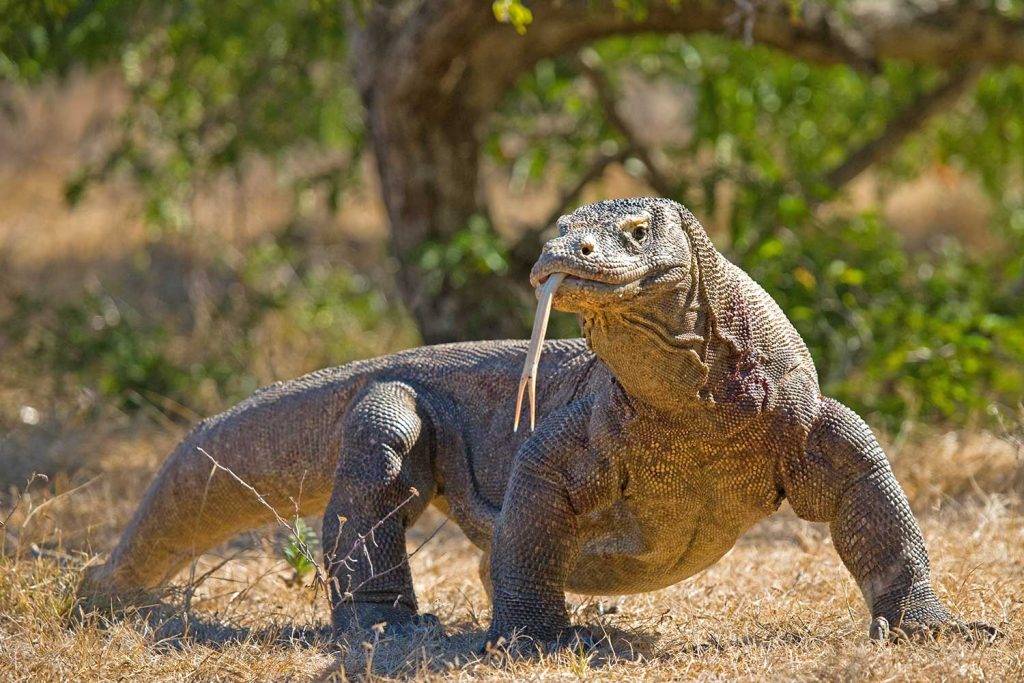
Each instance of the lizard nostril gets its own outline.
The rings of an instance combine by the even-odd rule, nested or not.
[[[587,237],[580,240],[580,251],[584,256],[588,256],[594,252],[595,248],[594,242],[591,238]]]

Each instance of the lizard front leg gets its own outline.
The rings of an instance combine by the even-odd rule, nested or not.
[[[493,618],[487,641],[494,643],[500,638],[511,639],[513,635],[543,644],[559,640],[569,625],[565,601],[565,585],[580,552],[577,534],[579,516],[609,501],[614,476],[606,458],[602,458],[588,445],[587,426],[590,416],[590,402],[571,404],[545,419],[538,430],[520,448],[513,465],[490,552]]]
[[[981,624],[966,624],[952,616],[935,594],[931,583],[929,559],[919,526],[883,452],[869,428],[857,414],[834,400],[825,397],[809,434],[805,452],[782,463],[783,485],[793,508],[804,520],[829,522],[834,546],[861,589],[872,617],[870,632],[871,638],[884,639],[892,628],[908,635],[935,634],[945,628],[967,633],[975,628],[991,635],[994,630]]]
[[[434,486],[426,450],[430,440],[421,438],[425,429],[418,410],[416,393],[410,386],[396,381],[371,384],[353,404],[344,419],[341,452],[332,495],[324,516],[323,531],[324,558],[328,574],[334,629],[339,634],[385,622],[389,628],[404,628],[420,622],[405,546],[405,530],[424,509],[433,494]]]

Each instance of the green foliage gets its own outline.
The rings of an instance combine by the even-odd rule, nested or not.
[[[749,47],[721,37],[643,36],[603,40],[587,58],[609,75],[622,113],[632,107],[622,76],[671,85],[691,102],[682,124],[690,133],[684,141],[656,145],[663,158],[660,171],[680,188],[677,197],[716,228],[715,241],[777,298],[810,344],[825,390],[891,424],[912,415],[956,423],[1016,405],[1024,395],[1024,308],[1019,305],[1024,279],[1024,112],[1018,105],[1024,92],[1024,70],[1013,66],[985,74],[973,99],[925,127],[885,163],[872,169],[882,186],[943,166],[980,178],[995,208],[989,230],[1002,242],[1002,250],[970,253],[950,237],[936,249],[907,252],[890,226],[874,213],[834,214],[823,220],[813,207],[836,194],[824,178],[854,150],[876,137],[897,113],[944,78],[938,71],[901,64],[884,64],[880,73],[867,76],[842,66],[815,66],[761,47]],[[496,119],[487,148],[493,162],[506,166],[514,183],[524,186],[553,174],[582,175],[598,155],[614,153],[635,144],[609,123],[607,113],[569,59],[541,61],[510,96]],[[643,176],[642,163],[631,158],[625,166]]]
[[[187,403],[187,392],[199,382],[211,380],[220,384],[229,383],[232,374],[230,365],[214,362],[187,366],[174,362],[167,354],[166,346],[169,335],[166,327],[146,320],[135,310],[99,292],[91,292],[75,303],[63,303],[49,309],[44,303],[23,295],[15,297],[13,315],[5,324],[13,333],[14,340],[23,344],[29,355],[55,374],[75,374],[101,394],[117,401],[122,408],[134,409],[145,403],[164,398]]]
[[[688,142],[657,145],[668,161],[662,168],[681,189],[677,197],[699,214],[710,215],[718,209],[720,187],[727,185],[734,189],[728,224],[732,250],[739,255],[751,249],[775,227],[780,206],[798,209],[795,198],[816,202],[832,193],[822,182],[825,173],[844,160],[851,149],[877,135],[895,113],[938,80],[935,73],[904,65],[885,65],[883,73],[870,78],[843,66],[814,66],[762,47],[748,47],[720,37],[645,36],[609,39],[596,45],[592,57],[612,77],[628,72],[649,82],[669,83],[692,100],[691,120],[680,122],[691,129]],[[611,153],[631,146],[619,130],[610,125],[598,99],[586,93],[586,86],[569,61],[542,61],[509,98],[494,129],[488,150],[498,163],[510,163],[513,178],[539,179],[556,168],[579,174],[599,152]],[[514,145],[515,159],[502,154],[508,140],[525,139],[534,143],[523,153]],[[623,96],[619,105],[626,112],[632,104]],[[528,174],[518,169],[526,163]]]
[[[453,285],[462,287],[476,280],[494,275],[504,275],[508,269],[506,249],[485,218],[478,215],[471,218],[467,227],[445,241],[432,241],[422,245],[417,261],[428,275],[424,284],[428,291],[437,292],[442,281],[442,274],[446,274]]]
[[[637,105],[628,97],[630,79],[667,86],[687,101],[679,116],[687,135],[650,143],[678,198],[713,226],[715,241],[775,295],[809,341],[825,386],[851,404],[893,421],[912,414],[959,422],[995,406],[1012,406],[1024,396],[1021,297],[1024,267],[1024,69],[1015,66],[987,71],[969,100],[924,127],[873,172],[882,190],[940,166],[978,179],[993,207],[988,227],[1001,248],[970,254],[952,238],[930,251],[908,252],[879,216],[859,209],[825,215],[816,209],[843,189],[828,186],[827,175],[860,145],[873,140],[902,109],[946,77],[940,71],[889,62],[872,75],[841,66],[816,65],[727,37],[640,35],[607,39],[590,47],[586,58],[609,77],[622,113]],[[189,206],[199,186],[224,173],[239,172],[253,154],[281,162],[313,148],[331,159],[329,170],[293,178],[297,202],[324,187],[328,208],[335,211],[346,188],[359,181],[358,159],[365,145],[361,106],[348,72],[346,14],[362,17],[369,2],[308,0],[253,3],[194,0],[184,3],[54,0],[0,1],[0,78],[32,82],[75,66],[118,65],[131,94],[111,153],[70,177],[65,196],[74,205],[98,179],[126,173],[143,189],[151,225],[185,231],[193,227]],[[231,399],[256,382],[246,360],[260,348],[256,331],[275,316],[295,335],[317,345],[310,361],[339,362],[390,346],[411,343],[410,324],[393,298],[350,269],[311,257],[312,248],[287,231],[248,250],[240,262],[216,264],[226,279],[241,282],[245,299],[222,296],[214,305],[218,320],[234,329],[196,362],[173,348],[174,326],[156,324],[119,299],[98,295],[58,314],[33,337],[38,356],[120,398],[148,390],[186,403],[204,381]],[[572,55],[540,62],[520,80],[492,120],[484,148],[492,163],[506,171],[513,191],[556,176],[568,188],[601,157],[631,150],[635,142],[614,126]],[[466,337],[494,336],[481,322],[507,311],[527,329],[533,301],[511,288],[507,278],[521,271],[482,210],[450,240],[422,243],[412,262],[426,295],[443,298],[455,290],[480,292],[479,311],[459,312]],[[534,18],[525,0],[497,0],[490,6],[497,20],[528,32]],[[643,17],[648,2],[615,0],[614,12]],[[1024,3],[998,2],[993,11],[1019,18]],[[555,334],[575,333],[571,320],[561,316],[552,321]],[[631,156],[624,168],[642,178],[644,164]],[[121,315],[114,323],[105,318],[112,305]],[[794,17],[807,3],[792,1]]]
[[[948,241],[935,254],[910,256],[903,250],[896,235],[873,214],[780,231],[749,256],[743,266],[780,302],[812,350],[824,390],[859,410],[867,411],[894,426],[909,417],[954,422],[1014,409],[1024,394],[1024,309],[1019,304],[1024,272],[1024,241],[1020,242],[1009,258],[984,261],[969,256],[955,241]]]
[[[412,257],[419,269],[419,282],[426,296],[441,298],[452,288],[483,293],[471,309],[458,312],[460,324],[467,339],[492,338],[503,335],[503,331],[494,329],[493,320],[512,319],[506,330],[514,330],[528,325],[530,316],[529,302],[522,289],[511,284],[507,279],[510,270],[508,247],[494,230],[489,220],[481,215],[474,215],[469,219],[467,226],[445,240],[431,240],[424,242]]]
[[[146,196],[145,215],[154,227],[181,229],[192,227],[188,207],[197,187],[221,172],[239,169],[249,154],[281,159],[301,146],[313,146],[321,153],[333,153],[348,160],[331,172],[315,174],[314,180],[336,186],[352,182],[353,161],[362,151],[363,135],[361,103],[349,79],[345,58],[347,43],[343,12],[338,4],[321,0],[276,0],[260,3],[195,0],[186,3],[78,2],[55,0],[25,3],[0,1],[0,77],[34,80],[49,72],[63,73],[76,64],[117,63],[131,94],[119,123],[118,142],[105,158],[82,167],[69,181],[66,197],[74,205],[92,183],[122,171],[137,182]]]
[[[399,303],[371,279],[349,267],[316,257],[310,245],[304,244],[301,237],[286,232],[273,239],[268,239],[254,246],[246,255],[237,272],[246,292],[248,322],[243,323],[245,329],[253,328],[270,313],[280,314],[286,320],[289,333],[296,336],[312,369],[376,355],[398,348],[419,343],[413,323]]]
[[[282,549],[282,554],[285,560],[293,570],[295,580],[299,580],[316,571],[316,559],[309,556],[309,551],[315,551],[319,546],[319,541],[316,531],[307,525],[302,518],[297,517],[294,521],[292,532]]]
[[[23,80],[34,81],[51,72],[65,73],[75,64],[90,65],[106,61],[114,57],[127,39],[130,19],[137,11],[136,4],[122,0],[0,0],[0,80]]]
[[[519,0],[495,0],[492,4],[492,10],[496,19],[500,22],[512,25],[519,34],[525,34],[527,27],[531,24],[533,19],[532,12]]]
[[[955,116],[942,117],[920,135],[909,141],[895,158],[891,166],[893,177],[906,179],[915,176],[925,163],[940,164],[965,173],[979,180],[995,210],[990,226],[978,226],[1010,239],[1018,239],[1024,236],[1024,117],[1024,108],[1015,104],[1024,101],[1024,66],[1010,66],[986,73],[980,78],[975,95],[969,107],[961,107]]]
[[[416,330],[401,307],[363,275],[339,263],[331,263],[304,246],[294,233],[285,233],[252,246],[236,264],[217,258],[205,264],[208,279],[222,283],[202,305],[211,312],[203,334],[190,328],[193,322],[167,312],[158,316],[153,308],[166,308],[156,292],[127,292],[117,297],[95,287],[78,300],[53,303],[15,292],[8,312],[0,322],[12,342],[43,371],[61,378],[69,388],[88,387],[130,411],[145,405],[167,408],[167,400],[201,415],[245,397],[258,386],[280,378],[263,374],[255,361],[266,352],[268,334],[279,345],[297,374],[417,344]],[[171,417],[183,417],[179,410],[170,410]]]

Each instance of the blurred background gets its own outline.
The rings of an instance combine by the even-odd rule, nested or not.
[[[1019,2],[908,4],[888,13],[847,3],[525,2],[327,2],[322,0],[149,2],[0,0],[0,486],[20,488],[34,471],[49,476],[57,493],[101,470],[139,486],[159,457],[175,438],[194,420],[230,406],[259,386],[327,366],[425,343],[526,335],[534,301],[525,276],[558,215],[597,198],[655,194],[683,201],[703,221],[717,246],[774,295],[809,344],[825,390],[855,408],[892,439],[918,427],[992,436],[1017,445],[1024,378],[1024,75]],[[558,315],[555,335],[578,335],[575,319]],[[75,531],[116,528],[119,512]]]
[[[581,203],[618,196],[659,195],[682,201],[701,219],[718,248],[762,284],[788,314],[811,348],[824,390],[862,413],[879,435],[930,541],[940,594],[957,610],[1021,634],[1024,523],[1024,1],[659,0],[267,0],[0,0],[0,678],[180,677],[281,679],[331,661],[331,650],[272,645],[279,625],[324,624],[328,618],[294,538],[316,546],[316,522],[247,537],[193,565],[177,615],[179,640],[163,650],[165,625],[131,621],[106,629],[65,629],[81,567],[111,547],[155,469],[190,425],[275,380],[425,343],[527,335],[535,301],[525,276],[558,217]],[[1021,678],[1019,636],[992,649],[866,648],[856,589],[834,555],[827,531],[784,513],[757,526],[714,570],[653,596],[631,597],[615,625],[667,635],[663,652],[649,651],[649,678],[704,674],[758,680],[844,670],[846,677]],[[412,563],[421,599],[468,640],[486,623],[487,602],[475,577],[475,552],[450,524]],[[554,336],[578,335],[575,319],[556,313]],[[431,513],[411,536],[417,545],[441,522]],[[415,666],[447,671],[451,654]],[[828,660],[816,643],[829,634]]]

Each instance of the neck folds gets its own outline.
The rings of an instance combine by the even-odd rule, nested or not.
[[[609,312],[592,312],[584,315],[584,331],[593,350],[613,373],[626,392],[633,398],[662,410],[675,411],[699,403],[698,393],[706,384],[709,373],[709,321],[696,296],[687,291],[676,289],[654,299],[639,299],[629,310]]]

